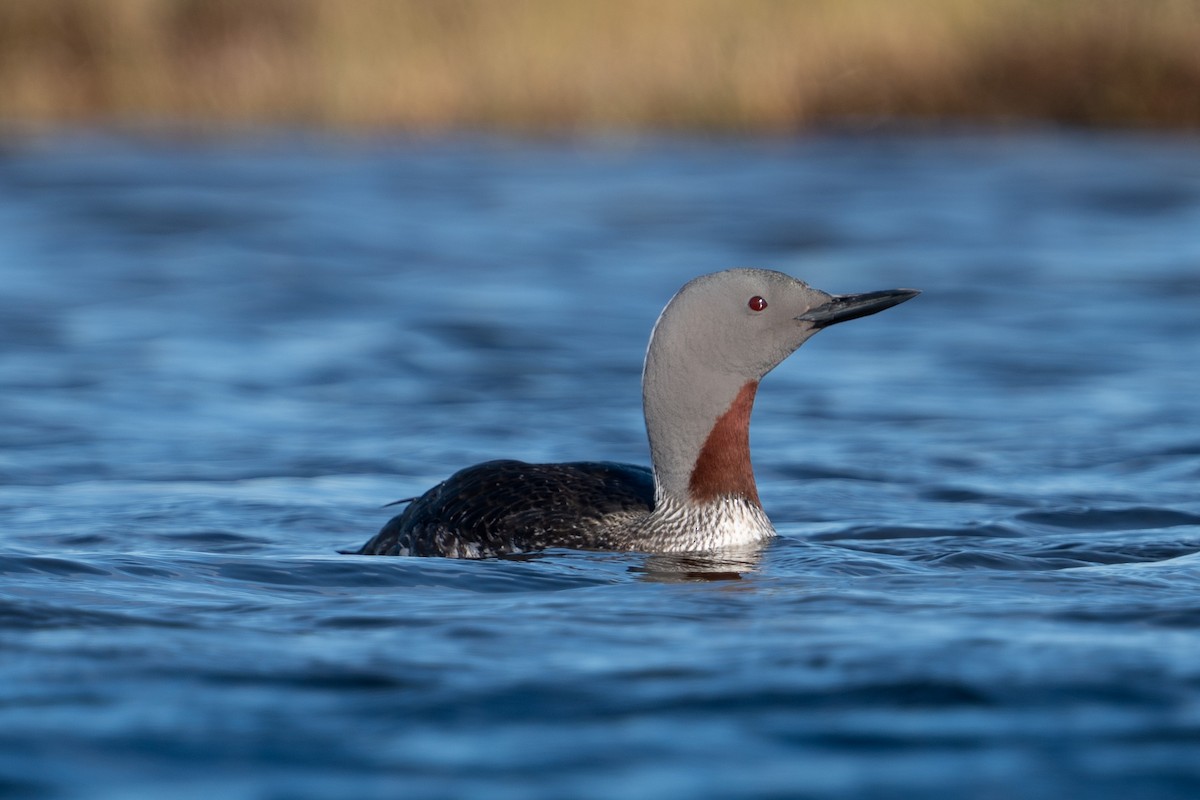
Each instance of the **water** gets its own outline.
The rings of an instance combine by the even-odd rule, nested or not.
[[[1200,145],[1170,138],[1034,133],[1018,135],[824,137],[797,141],[345,141],[279,136],[216,143],[124,140],[92,135],[10,143],[0,155],[0,795],[19,797],[418,797],[1191,798],[1200,794],[1200,368]],[[824,331],[762,383],[752,435],[761,495],[782,536],[757,562],[725,567],[577,551],[486,562],[348,557],[392,512],[381,504],[417,493],[459,467],[488,458],[647,460],[637,387],[644,343],[658,310],[685,279],[734,264],[779,268],[836,293],[915,285],[924,295],[887,313]]]

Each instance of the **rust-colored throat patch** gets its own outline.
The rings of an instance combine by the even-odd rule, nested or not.
[[[689,493],[692,500],[699,503],[705,503],[724,498],[737,497],[761,507],[751,464],[749,444],[749,422],[759,381],[750,381],[743,386],[729,407],[717,420],[706,439],[693,468],[689,482]]]

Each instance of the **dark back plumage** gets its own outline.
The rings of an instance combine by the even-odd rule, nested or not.
[[[607,462],[574,462],[554,464],[531,464],[515,460],[495,460],[465,468],[427,491],[387,524],[357,552],[366,555],[446,556],[476,558],[557,547],[579,549],[631,549],[630,529],[653,511],[655,492],[653,473],[645,467]]]

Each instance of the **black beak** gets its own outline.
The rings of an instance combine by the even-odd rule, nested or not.
[[[814,327],[819,329],[835,324],[871,315],[904,302],[919,294],[920,290],[910,289],[894,289],[857,294],[833,296],[829,301],[796,318],[797,320],[810,322]]]

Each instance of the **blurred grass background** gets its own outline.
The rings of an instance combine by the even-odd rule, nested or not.
[[[305,125],[351,129],[668,130],[787,132],[828,124],[872,124],[878,121],[1013,123],[1041,121],[1076,125],[1200,129],[1200,0],[563,0],[0,0],[0,125],[36,128],[76,124]]]

